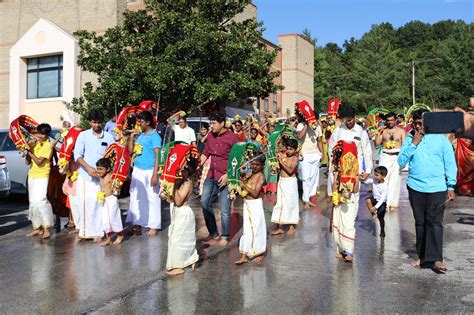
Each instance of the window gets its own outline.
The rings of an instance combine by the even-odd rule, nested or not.
[[[273,113],[276,113],[274,114],[278,113],[278,107],[277,94],[273,94]]]
[[[52,56],[28,59],[27,64],[27,99],[58,97],[62,96],[63,59],[62,54],[57,56]]]
[[[265,97],[264,100],[264,111],[268,111],[269,110],[268,97]]]

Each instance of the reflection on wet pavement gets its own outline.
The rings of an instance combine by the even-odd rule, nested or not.
[[[409,266],[410,257],[414,255],[414,224],[405,189],[403,188],[400,209],[386,215],[386,239],[379,238],[378,224],[371,220],[368,212],[361,202],[356,224],[357,234],[354,263],[337,261],[335,245],[328,232],[329,206],[321,200],[318,207],[301,213],[301,223],[294,237],[283,235],[269,237],[267,258],[259,265],[251,263],[238,267],[232,263],[239,257],[238,248],[234,246],[208,259],[195,271],[187,270],[184,275],[174,278],[164,278],[167,244],[166,230],[153,238],[142,236],[129,238],[122,245],[103,248],[91,243],[76,243],[73,236],[58,233],[50,240],[19,238],[0,239],[1,267],[0,281],[4,289],[0,297],[0,305],[4,313],[66,313],[93,310],[97,313],[173,313],[177,314],[200,313],[305,313],[444,312],[474,312],[474,251],[473,234],[474,198],[459,198],[450,205],[445,216],[445,250],[446,262],[450,270],[446,275],[438,275],[427,269],[416,269]],[[198,224],[203,224],[200,209],[195,206]],[[266,204],[266,218],[269,223],[271,205]],[[205,236],[205,230],[199,229],[198,237]],[[239,219],[237,203],[235,221]]]

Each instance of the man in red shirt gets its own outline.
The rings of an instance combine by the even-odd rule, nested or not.
[[[209,115],[211,132],[207,139],[204,150],[201,156],[201,160],[202,166],[210,158],[210,165],[207,177],[204,183],[201,199],[201,203],[207,228],[209,232],[209,238],[221,246],[227,245],[230,233],[230,209],[231,205],[228,197],[227,180],[228,159],[232,146],[239,141],[238,136],[231,131],[225,128],[225,115],[218,112]],[[218,232],[214,211],[212,204],[217,197],[219,198],[219,206],[221,214],[221,223],[222,225],[221,236]]]

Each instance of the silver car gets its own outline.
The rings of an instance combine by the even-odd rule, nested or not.
[[[1,155],[0,156],[0,198],[6,197],[10,194],[11,186],[11,182],[8,169],[6,164],[7,160],[5,156]]]
[[[29,166],[25,164],[25,160],[19,153],[15,145],[8,135],[8,129],[0,129],[0,155],[5,157],[8,164],[8,170],[11,182],[11,191],[17,193],[27,193],[27,181]],[[52,136],[57,134],[59,130],[54,129],[51,134]]]

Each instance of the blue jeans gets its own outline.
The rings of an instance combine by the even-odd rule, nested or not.
[[[227,239],[230,234],[230,211],[231,203],[228,197],[228,193],[227,186],[222,187],[222,188],[218,186],[218,181],[214,179],[206,179],[204,183],[202,196],[201,197],[201,205],[203,209],[204,216],[206,225],[210,235],[215,236],[219,235],[218,231],[213,207],[213,203],[219,196],[219,206],[221,214],[222,233],[222,237]]]

